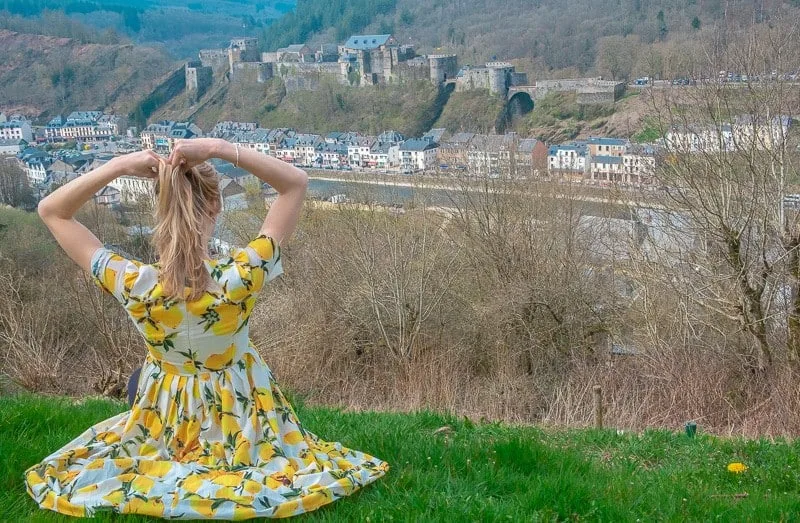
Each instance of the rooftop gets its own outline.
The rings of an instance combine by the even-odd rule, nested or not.
[[[414,138],[414,139],[407,140],[400,145],[400,151],[423,151],[436,148],[436,144],[435,144],[428,140]]]
[[[619,164],[623,163],[623,158],[618,156],[596,156],[592,158],[592,163],[596,164],[600,163],[607,164]]]
[[[392,38],[390,34],[384,34],[380,35],[354,35],[350,37],[344,45],[344,47],[349,49],[366,50],[374,49],[383,45],[384,45]]]

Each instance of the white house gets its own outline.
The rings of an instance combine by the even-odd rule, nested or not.
[[[416,139],[411,139],[403,142],[399,147],[400,161],[400,165],[404,172],[412,172],[431,168],[435,165],[437,145],[428,140]]]
[[[574,142],[566,144],[550,146],[548,153],[548,169],[552,174],[557,172],[584,175],[588,170],[589,165],[588,158],[588,145],[584,142]]]
[[[31,158],[23,163],[25,172],[27,176],[30,186],[35,187],[44,184],[48,175],[48,169],[51,163],[52,163],[50,159],[37,157],[38,158]]]
[[[348,162],[351,166],[358,167],[367,167],[371,157],[371,151],[373,146],[376,142],[376,137],[364,136],[362,137],[358,137],[353,141],[347,145],[348,153]]]
[[[669,152],[679,154],[697,153],[702,152],[707,153],[730,152],[735,150],[735,144],[733,128],[730,124],[712,125],[703,125],[675,126],[667,132],[664,139],[664,144]]]
[[[250,131],[231,131],[232,133],[227,139],[234,143],[239,143],[241,147],[246,147],[255,150],[264,154],[270,154],[272,153],[269,140],[269,129],[255,129]]]
[[[303,133],[295,135],[294,150],[294,155],[299,165],[312,165],[315,159],[318,155],[316,150],[318,145],[323,141],[320,135]]]
[[[29,143],[33,141],[33,134],[31,126],[28,121],[16,120],[12,120],[0,123],[0,140],[24,140]]]

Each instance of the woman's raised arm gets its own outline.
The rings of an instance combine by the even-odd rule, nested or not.
[[[85,270],[90,271],[90,263],[92,255],[103,244],[92,232],[73,217],[79,209],[100,190],[121,175],[130,175],[147,178],[157,177],[157,168],[162,158],[152,151],[141,151],[114,158],[103,165],[63,185],[41,200],[38,205],[38,213],[59,244],[70,258]]]

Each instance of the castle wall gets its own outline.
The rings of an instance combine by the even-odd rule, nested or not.
[[[424,58],[420,57],[401,62],[397,64],[395,76],[396,76],[398,82],[408,82],[420,80],[430,80],[431,75],[429,61]]]
[[[464,91],[476,89],[485,89],[490,90],[491,88],[489,76],[489,70],[485,68],[475,68],[464,71],[463,76],[456,80],[456,91]]]
[[[624,96],[625,86],[624,82],[608,81],[595,78],[585,78],[583,79],[541,80],[536,81],[536,98],[539,99],[551,92],[577,92],[579,103],[612,103]]]
[[[217,70],[223,69],[228,67],[228,54],[226,49],[204,49],[199,51],[199,57],[203,67],[212,67],[212,69]]]
[[[349,84],[346,71],[346,64],[341,64],[337,62],[323,62],[319,63],[300,63],[274,64],[274,75],[282,78],[285,84],[287,92],[303,90],[317,90],[324,78],[331,78],[341,84],[345,85]]]
[[[231,76],[231,81],[251,82],[264,83],[273,77],[274,73],[272,63],[254,62],[238,62],[233,64],[233,68]]]
[[[511,80],[510,86],[525,86],[529,85],[527,72],[520,72],[512,71],[510,80]]]

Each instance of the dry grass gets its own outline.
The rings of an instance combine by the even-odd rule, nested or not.
[[[725,434],[796,435],[800,402],[796,366],[780,356],[772,367],[754,373],[746,369],[748,343],[721,319],[704,318],[717,328],[703,327],[694,316],[677,314],[681,297],[656,286],[649,289],[658,297],[643,304],[619,289],[654,282],[630,280],[636,274],[597,256],[592,238],[600,233],[579,219],[585,208],[552,200],[496,194],[488,190],[470,193],[464,209],[448,219],[425,209],[425,200],[412,201],[404,215],[373,208],[308,209],[295,236],[283,249],[285,275],[266,288],[250,320],[252,338],[281,383],[305,397],[309,403],[356,409],[417,410],[423,408],[483,419],[575,426],[592,424],[592,387],[599,384],[605,393],[606,424],[625,429],[652,427],[680,428],[690,418],[709,431]],[[101,294],[51,242],[34,216],[4,210],[0,252],[6,258],[0,266],[0,372],[28,390],[79,395],[93,392],[119,397],[128,375],[143,357],[146,348],[114,300]],[[32,256],[12,249],[23,235],[38,253],[36,268],[26,261]],[[611,356],[608,340],[621,340],[636,349],[635,355]]]

